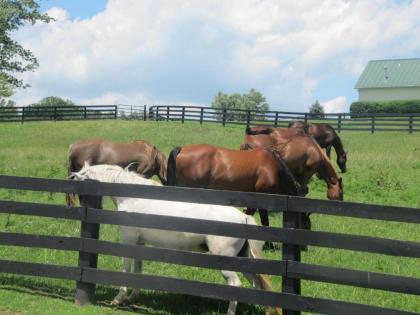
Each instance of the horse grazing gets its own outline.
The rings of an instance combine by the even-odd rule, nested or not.
[[[252,149],[269,146],[277,151],[297,180],[302,188],[304,195],[308,194],[308,184],[311,177],[315,174],[327,183],[327,198],[335,200],[343,200],[343,185],[342,180],[337,174],[329,159],[314,139],[301,131],[291,131],[293,132],[284,133],[290,136],[281,138],[281,142],[277,142],[278,137],[273,137],[272,132],[262,133],[258,133],[254,135],[246,134],[241,147],[242,150]],[[309,217],[310,213],[304,213],[302,220],[302,227],[306,229],[310,229],[311,225]],[[251,214],[255,213],[255,209],[248,209],[246,213]],[[281,128],[274,128],[276,133],[282,133]]]
[[[238,238],[209,235],[135,227],[121,226],[123,244],[144,244],[173,249],[179,249],[203,252],[207,250],[209,253],[228,256],[242,256],[254,258],[261,258],[261,242],[257,241]],[[245,214],[233,207],[204,204],[121,197],[111,197],[115,204],[118,211],[122,211],[178,217],[228,222],[241,224],[256,225],[254,218]],[[127,171],[118,166],[112,165],[98,165],[92,166],[86,165],[78,172],[72,173],[69,178],[75,180],[95,180],[103,182],[149,185],[162,185],[152,180],[146,179],[135,173]],[[257,274],[244,274],[251,284],[268,291],[272,291],[272,286],[268,276]],[[118,294],[113,300],[113,304],[122,304],[125,300],[132,301],[139,295],[139,289],[133,289],[131,294],[127,297],[127,287],[121,287]],[[236,272],[221,270],[223,275],[229,285],[240,287],[241,282]],[[123,258],[123,272],[131,272],[132,258]],[[235,314],[238,301],[230,301],[227,314]],[[142,267],[141,260],[136,258],[134,265],[134,272],[141,272]],[[268,309],[273,313],[279,309],[274,310]]]
[[[342,179],[339,178],[329,159],[315,140],[311,137],[302,132],[297,132],[293,131],[289,137],[284,137],[278,142],[279,137],[273,137],[271,133],[265,134],[245,135],[244,141],[241,145],[241,150],[256,150],[254,148],[269,147],[277,151],[301,186],[305,194],[308,192],[307,186],[312,175],[315,174],[326,182],[327,186],[327,198],[335,200],[343,200],[343,194]],[[282,132],[279,130],[275,130],[276,133]]]
[[[130,143],[119,143],[107,140],[97,139],[82,140],[70,145],[68,156],[68,176],[73,172],[81,170],[86,161],[91,165],[102,164],[110,164],[125,167],[131,163],[136,162],[137,167],[136,172],[149,178],[156,174],[163,184],[166,184],[166,176],[167,160],[164,154],[160,151],[152,144],[146,141],[141,140],[137,140]],[[66,204],[72,207],[75,203],[75,194],[66,194]]]
[[[289,123],[289,128],[297,128],[302,130],[315,139],[321,147],[326,149],[327,156],[330,158],[331,151],[331,147],[334,147],[337,157],[337,163],[343,173],[347,172],[346,171],[347,154],[345,151],[341,140],[334,129],[330,124],[324,123],[307,123],[300,121],[297,121]]]

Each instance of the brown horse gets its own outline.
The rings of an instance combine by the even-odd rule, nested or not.
[[[272,128],[271,132],[268,132],[266,127],[256,127],[258,128],[247,129],[247,133],[241,146],[241,150],[253,149],[261,147],[269,147],[274,148],[285,162],[301,186],[305,196],[308,192],[308,184],[311,177],[315,174],[326,182],[327,186],[327,198],[335,200],[343,200],[343,186],[342,179],[338,177],[330,161],[324,152],[313,138],[296,128],[291,128],[288,132],[286,128]],[[310,229],[311,225],[309,217],[310,213],[305,213],[302,217],[302,227],[306,229]],[[254,214],[256,209],[247,209],[247,214]]]
[[[327,156],[330,158],[331,148],[334,147],[337,157],[337,163],[343,174],[346,170],[347,155],[345,151],[341,140],[331,125],[326,123],[306,123],[302,121],[296,121],[289,124],[289,128],[297,128],[302,130],[315,139],[321,147],[326,149]]]
[[[166,176],[167,160],[164,154],[160,151],[152,144],[146,141],[141,140],[137,140],[130,143],[119,143],[107,140],[97,139],[82,140],[70,145],[68,157],[68,176],[73,172],[80,171],[87,161],[90,165],[105,164],[111,164],[125,167],[134,162],[137,165],[136,172],[148,178],[156,174],[163,184],[166,184]],[[74,194],[67,194],[66,199],[67,205],[71,206],[75,204]]]
[[[275,150],[262,148],[246,151],[235,150],[204,144],[197,144],[182,147],[178,147],[172,150],[169,156],[167,173],[168,177],[168,185],[176,186],[195,187],[216,189],[279,194],[302,195],[301,188],[291,172]],[[261,224],[268,226],[269,222],[268,215],[266,210],[260,210]]]
[[[278,152],[300,184],[306,195],[307,191],[307,186],[312,175],[316,173],[318,177],[326,182],[327,186],[327,196],[329,199],[342,200],[343,196],[342,182],[335,171],[330,161],[316,141],[301,130],[296,128],[289,128],[256,127],[256,128],[247,129],[246,134],[240,148],[243,150],[265,147],[269,147],[273,148]]]

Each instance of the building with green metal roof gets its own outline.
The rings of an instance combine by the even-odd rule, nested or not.
[[[415,58],[411,59],[374,60],[368,62],[368,64],[355,85],[355,89],[358,89],[359,95],[359,101],[377,101],[400,100],[405,100],[420,99],[420,58]]]

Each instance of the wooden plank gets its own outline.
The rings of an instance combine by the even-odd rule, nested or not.
[[[84,239],[84,249],[86,252],[102,254],[123,257],[129,257],[147,260],[200,267],[221,270],[228,270],[240,272],[257,273],[276,275],[286,275],[286,262],[282,261],[263,259],[258,259],[242,257],[231,257],[219,255],[212,255],[205,253],[200,253],[160,248],[148,247],[141,245],[132,245],[89,239]]]
[[[8,273],[25,275],[46,277],[53,278],[72,280],[79,280],[81,277],[81,269],[77,267],[63,266],[47,264],[31,263],[14,261],[0,260],[0,272],[4,273]]]
[[[373,205],[358,203],[327,200],[319,200],[297,197],[292,196],[289,201],[289,211],[318,213],[332,215],[363,218],[411,223],[420,223],[420,209],[403,207],[389,206]]]
[[[420,279],[415,278],[391,275],[381,273],[369,272],[322,266],[289,261],[287,265],[287,276],[296,279],[302,279],[323,282],[348,285],[367,288],[411,294],[416,295],[420,295]]]
[[[217,222],[209,220],[203,220],[146,214],[126,212],[116,212],[104,210],[88,209],[87,221],[92,223],[111,224],[149,228],[181,231],[202,234],[208,234],[242,238],[249,239],[253,239],[297,245],[309,245],[383,254],[387,255],[420,258],[420,243],[407,241],[402,241],[385,239],[366,236],[358,236],[327,232],[318,232],[305,230],[256,226],[223,222]]]
[[[10,201],[6,201],[0,200],[0,213],[9,213],[21,215],[26,215],[47,217],[68,219],[73,220],[81,220],[85,218],[86,213],[86,209],[82,207],[71,207],[56,205],[49,205],[43,204],[22,202]]]
[[[51,236],[28,234],[5,232],[0,232],[0,244],[4,245],[13,246],[18,246],[36,248],[47,248],[51,249],[64,250],[77,251],[82,249],[82,239],[73,237]]]
[[[73,192],[82,195],[107,196],[136,197],[142,198],[203,203],[240,206],[246,205],[252,207],[269,209],[273,211],[279,211],[285,208],[287,197],[282,195],[262,194],[260,193],[225,191],[195,188],[156,186],[128,184],[118,184],[89,181],[75,181],[25,177],[5,176],[0,176],[0,188],[56,192],[68,193]]]
[[[299,311],[314,312],[329,314],[359,314],[357,315],[372,314],[395,315],[416,314],[398,310],[394,310],[378,307],[346,302],[342,302],[317,298],[304,297],[297,295],[280,293],[216,284],[158,276],[154,276],[141,274],[129,274],[120,272],[106,271],[88,268],[84,268],[82,275],[83,281],[105,285],[123,286],[191,295],[226,300],[235,300],[250,304],[257,304],[269,306],[276,306]]]
[[[174,231],[181,231],[202,234],[208,234],[249,239],[254,239],[264,241],[281,241],[283,238],[281,234],[282,230],[275,228],[224,222],[208,220],[202,220],[169,216],[136,213],[130,212],[102,210],[94,209],[89,208],[87,214],[87,222],[102,224],[106,224],[119,225],[158,229]]]
[[[80,305],[84,305],[94,303],[96,299],[95,294],[96,285],[91,283],[87,283],[82,280],[76,282],[76,287],[75,302]],[[100,225],[98,224],[87,222],[85,218],[85,220],[81,222],[80,234],[81,238],[86,238],[99,239],[99,233]],[[86,267],[93,268],[97,268],[98,258],[98,254],[86,252],[83,248],[83,250],[79,251],[78,266],[81,268]],[[98,196],[83,195],[79,196],[81,204],[86,207],[93,207],[102,208],[102,197]]]
[[[286,243],[282,247],[282,259],[289,263],[294,261],[299,262],[301,261],[301,251],[300,246]],[[290,278],[287,273],[286,277],[282,277],[282,293],[289,293],[299,295],[301,295],[301,283],[299,278]],[[290,229],[296,229],[300,227],[301,214],[296,212],[290,212],[288,211],[283,214],[283,227]],[[299,311],[288,309],[284,309],[284,315],[300,315]]]

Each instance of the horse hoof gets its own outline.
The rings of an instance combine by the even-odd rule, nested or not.
[[[271,242],[265,242],[264,246],[263,247],[264,250],[275,250],[275,247],[273,243]]]

